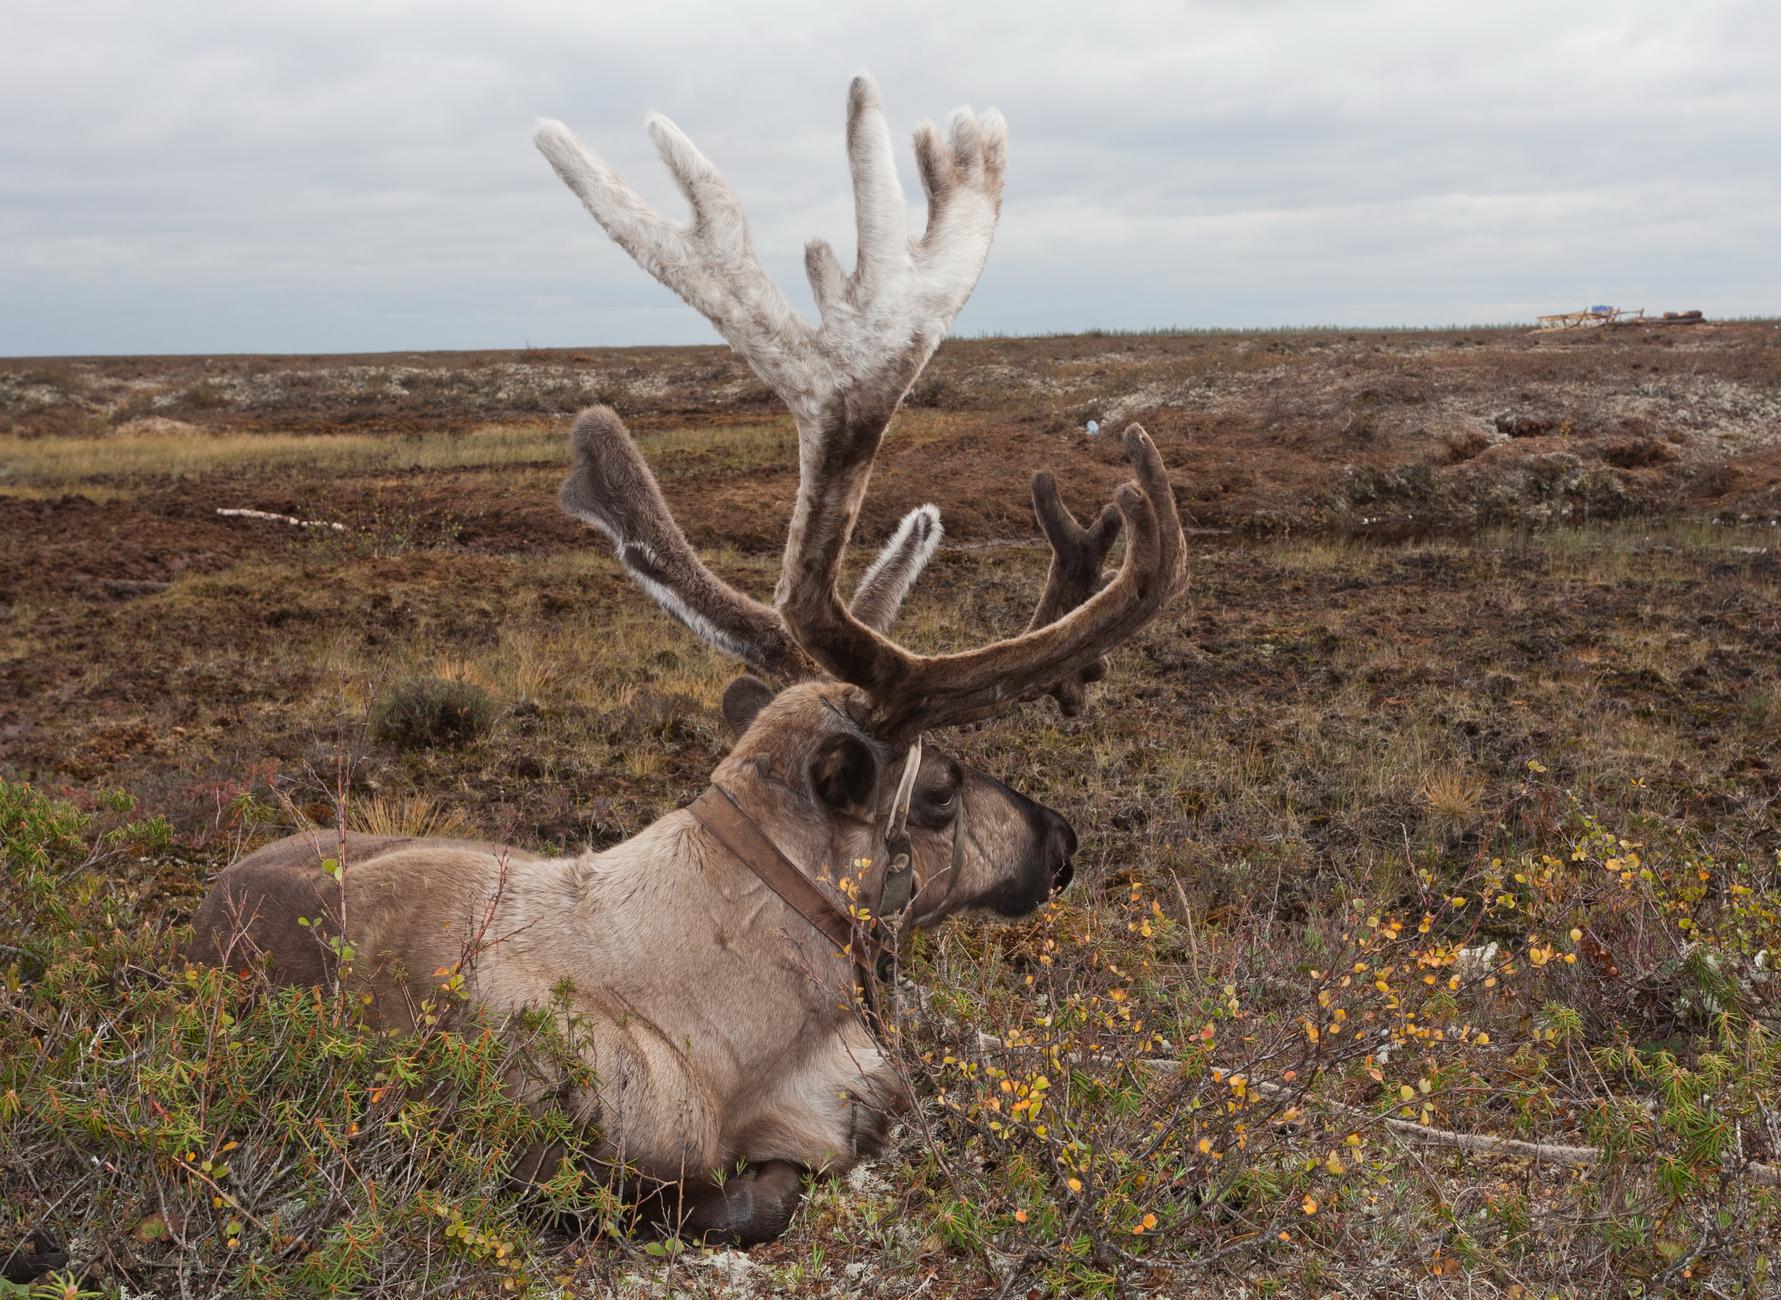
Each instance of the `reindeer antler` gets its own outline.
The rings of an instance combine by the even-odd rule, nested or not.
[[[1048,690],[1077,674],[1092,673],[1102,656],[1137,630],[1180,590],[1185,578],[1185,542],[1163,462],[1148,434],[1135,423],[1125,433],[1125,447],[1138,479],[1118,488],[1113,502],[1124,519],[1128,540],[1123,565],[1110,583],[1061,618],[1016,637],[955,655],[919,656],[861,624],[837,598],[834,582],[835,555],[806,554],[808,582],[795,586],[781,609],[793,637],[827,671],[866,690],[874,700],[877,723],[890,735],[985,718],[1030,693]],[[811,531],[832,532],[821,519]]]
[[[1103,575],[1102,566],[1120,530],[1121,516],[1117,507],[1108,503],[1089,527],[1084,529],[1060,498],[1052,474],[1042,471],[1032,478],[1033,511],[1052,549],[1053,556],[1044,589],[1026,630],[1030,632],[1045,627],[1085,602],[1114,575]],[[1107,667],[1105,656],[1045,688],[1045,692],[1053,696],[1064,716],[1076,716],[1084,705],[1087,686],[1104,678]]]
[[[535,143],[592,215],[637,262],[707,318],[793,412],[799,423],[801,459],[817,451],[812,430],[837,400],[859,401],[865,381],[892,409],[925,363],[971,292],[987,256],[1001,200],[1006,131],[999,114],[987,113],[981,122],[965,109],[954,115],[950,147],[930,122],[917,129],[916,148],[930,209],[927,230],[919,242],[908,239],[905,207],[875,84],[862,75],[849,86],[847,139],[855,192],[859,255],[854,274],[845,276],[827,243],[814,239],[806,248],[806,267],[823,319],[814,328],[793,310],[757,260],[738,198],[723,177],[669,119],[652,113],[646,129],[693,210],[690,225],[678,226],[656,213],[560,122],[543,119],[534,131]]]
[[[609,407],[598,406],[582,411],[571,431],[572,469],[558,496],[566,512],[596,527],[613,542],[616,557],[657,604],[699,637],[771,678],[794,678],[814,672],[814,665],[791,638],[778,611],[730,587],[706,567],[676,523],[659,486],[625,425]],[[852,602],[854,616],[880,633],[891,627],[906,594],[938,546],[943,534],[939,511],[926,504],[908,513],[861,579]]]
[[[576,433],[577,472],[565,489],[565,506],[612,535],[621,558],[661,605],[708,639],[768,672],[780,673],[803,657],[873,696],[881,724],[894,733],[978,718],[1043,689],[1073,712],[1107,651],[1147,621],[1182,584],[1186,547],[1160,455],[1141,428],[1127,430],[1127,451],[1137,473],[1091,530],[1080,530],[1048,482],[1035,481],[1035,509],[1054,550],[1053,572],[1028,633],[963,654],[918,657],[881,635],[938,539],[938,514],[909,516],[847,607],[837,594],[839,571],[888,421],[976,284],[993,238],[1002,196],[1007,137],[999,114],[955,113],[948,138],[925,121],[914,134],[918,167],[929,208],[925,233],[911,240],[876,86],[862,75],[849,86],[847,143],[856,207],[857,265],[849,276],[823,241],[808,244],[805,263],[822,318],[815,328],[795,313],[759,266],[736,194],[678,129],[659,114],[649,119],[650,136],[692,207],[692,223],[677,227],[653,211],[559,122],[540,123],[537,145],[604,228],[633,258],[708,318],[791,410],[798,428],[800,481],[775,599],[777,612],[735,592],[704,569],[680,532],[622,425],[606,411],[591,434]],[[1123,567],[1097,593],[1098,570],[1123,515],[1129,539]]]

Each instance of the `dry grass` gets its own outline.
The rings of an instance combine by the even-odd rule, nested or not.
[[[198,428],[51,438],[28,438],[0,435],[0,477],[13,495],[52,495],[76,486],[115,485],[135,481],[252,469],[258,471],[297,470],[337,473],[410,472],[561,464],[566,438],[562,427],[498,425],[458,432],[444,432],[421,438],[396,435],[212,432]],[[781,461],[795,440],[787,423],[677,429],[644,436],[639,441],[671,474],[683,468],[734,469]]]
[[[1455,821],[1464,821],[1476,815],[1481,807],[1486,788],[1484,782],[1474,774],[1454,767],[1431,772],[1423,781],[1420,793],[1429,810],[1437,817]]]
[[[401,468],[434,469],[497,466],[561,461],[563,438],[560,430],[499,427],[421,440],[354,434],[301,435],[212,433],[197,429],[172,432],[120,433],[108,436],[43,439],[0,437],[0,464],[8,478],[33,486],[46,488],[242,470],[313,469],[360,472]]]
[[[387,796],[376,794],[350,806],[348,821],[351,829],[377,835],[420,837],[474,837],[476,828],[463,812],[427,794],[416,794]]]

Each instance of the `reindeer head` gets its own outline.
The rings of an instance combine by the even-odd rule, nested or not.
[[[795,416],[801,474],[773,606],[736,591],[709,571],[685,538],[623,423],[606,407],[583,412],[572,434],[574,467],[561,495],[565,509],[604,532],[634,579],[674,618],[766,679],[745,678],[728,691],[724,708],[739,741],[713,779],[728,784],[787,855],[841,866],[873,858],[886,820],[906,812],[914,880],[908,919],[922,925],[967,906],[1020,916],[1070,880],[1075,834],[1062,817],[920,740],[925,732],[987,718],[1044,693],[1074,714],[1105,669],[1104,655],[1155,615],[1184,583],[1184,539],[1163,464],[1150,438],[1134,424],[1124,443],[1136,475],[1086,529],[1066,509],[1049,474],[1033,478],[1034,511],[1053,551],[1049,577],[1028,629],[1018,636],[949,655],[917,655],[888,636],[900,604],[942,537],[939,513],[930,505],[911,511],[846,601],[839,595],[840,572],[880,442],[892,415],[977,283],[1001,207],[1006,140],[1001,116],[958,111],[945,138],[930,122],[916,128],[915,151],[928,208],[925,234],[911,239],[876,87],[862,76],[850,85],[846,134],[856,207],[858,262],[848,275],[823,241],[806,246],[806,266],[822,319],[815,327],[793,310],[756,261],[740,204],[726,181],[669,120],[652,115],[647,129],[692,208],[691,224],[677,227],[654,212],[560,123],[541,122],[534,137],[543,153],[600,224],[636,261],[708,318]],[[1118,571],[1104,574],[1101,566],[1122,526],[1128,542]]]

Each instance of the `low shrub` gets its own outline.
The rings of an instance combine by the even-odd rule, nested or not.
[[[427,676],[405,679],[379,699],[372,713],[371,726],[373,738],[401,749],[456,748],[472,743],[492,730],[495,714],[494,700],[482,685],[464,679]]]
[[[1617,1278],[1630,1294],[1771,1294],[1781,1222],[1781,1029],[1772,954],[1781,949],[1781,858],[1732,858],[1658,828],[1612,827],[1535,761],[1471,848],[1436,847],[1385,888],[1357,887],[1290,921],[1264,908],[1210,919],[1159,872],[1110,866],[1087,895],[1058,899],[1025,926],[954,926],[916,938],[906,964],[927,996],[896,1025],[895,1052],[918,1103],[877,1165],[816,1185],[784,1242],[740,1263],[662,1241],[633,1247],[624,1211],[605,1183],[576,1172],[523,1192],[504,1173],[515,1151],[548,1140],[585,1156],[585,1138],[556,1110],[518,1106],[503,1088],[525,1055],[573,1070],[574,1019],[559,1005],[495,1031],[460,1006],[461,976],[445,969],[416,1035],[373,1033],[352,998],[183,964],[152,882],[119,888],[116,869],[130,854],[161,854],[166,839],[123,798],[85,814],[25,786],[0,784],[5,923],[20,935],[0,952],[0,1247],[68,1254],[72,1280],[151,1294],[577,1294],[615,1287],[721,1294],[706,1264],[753,1273],[770,1294],[865,1294],[909,1276],[940,1276],[957,1293],[1115,1294],[1140,1279],[1160,1291],[1251,1284],[1259,1295],[1389,1290],[1411,1277],[1509,1294],[1563,1293],[1594,1277]]]
[[[49,1293],[93,1281],[139,1294],[259,1296],[542,1293],[548,1249],[561,1248],[560,1214],[590,1228],[621,1228],[616,1200],[602,1183],[568,1169],[542,1188],[522,1189],[504,1173],[512,1153],[541,1142],[559,1142],[570,1156],[584,1156],[586,1137],[557,1109],[517,1105],[503,1088],[518,1068],[565,1049],[551,1011],[494,1030],[452,1007],[462,980],[442,971],[436,1006],[423,1005],[424,1032],[388,1035],[366,1026],[359,1001],[333,990],[277,988],[263,975],[189,966],[144,896],[92,886],[108,852],[105,822],[28,787],[0,782],[7,908],[32,943],[32,961],[0,948],[0,1264],[23,1242],[38,1257],[71,1256]],[[27,1291],[0,1280],[0,1297]]]

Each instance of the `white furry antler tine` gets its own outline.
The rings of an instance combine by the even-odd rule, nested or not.
[[[929,503],[907,513],[858,583],[851,604],[852,613],[863,625],[881,633],[887,632],[895,620],[903,600],[937,549],[944,533],[938,509]]]
[[[851,277],[844,275],[828,243],[814,239],[806,247],[806,267],[822,317],[818,344],[838,365],[843,383],[905,371],[912,382],[974,289],[988,255],[1001,208],[1007,132],[1000,114],[991,111],[980,118],[964,107],[954,113],[950,143],[930,121],[915,129],[915,150],[928,208],[927,230],[919,241],[910,240],[905,203],[876,84],[863,74],[851,82],[848,101],[847,142],[856,208],[857,266]]]
[[[862,297],[867,295],[905,267],[909,259],[906,202],[897,176],[890,134],[883,115],[879,92],[870,77],[858,76],[850,83],[846,135],[856,212],[857,267],[854,281]]]
[[[1006,128],[1002,116],[993,109],[977,118],[966,108],[956,111],[951,122],[951,143],[943,142],[937,127],[926,121],[917,129],[915,143],[919,172],[928,203],[928,223],[919,248],[937,287],[948,287],[957,300],[949,309],[955,314],[973,289],[986,259],[1000,212],[1006,159]]]
[[[541,120],[533,131],[535,144],[600,225],[643,268],[707,318],[777,393],[793,392],[808,384],[812,331],[768,278],[753,250],[741,204],[719,172],[668,118],[652,113],[647,128],[661,158],[692,207],[693,219],[688,226],[677,226],[650,208],[601,157],[585,147],[560,121]]]

